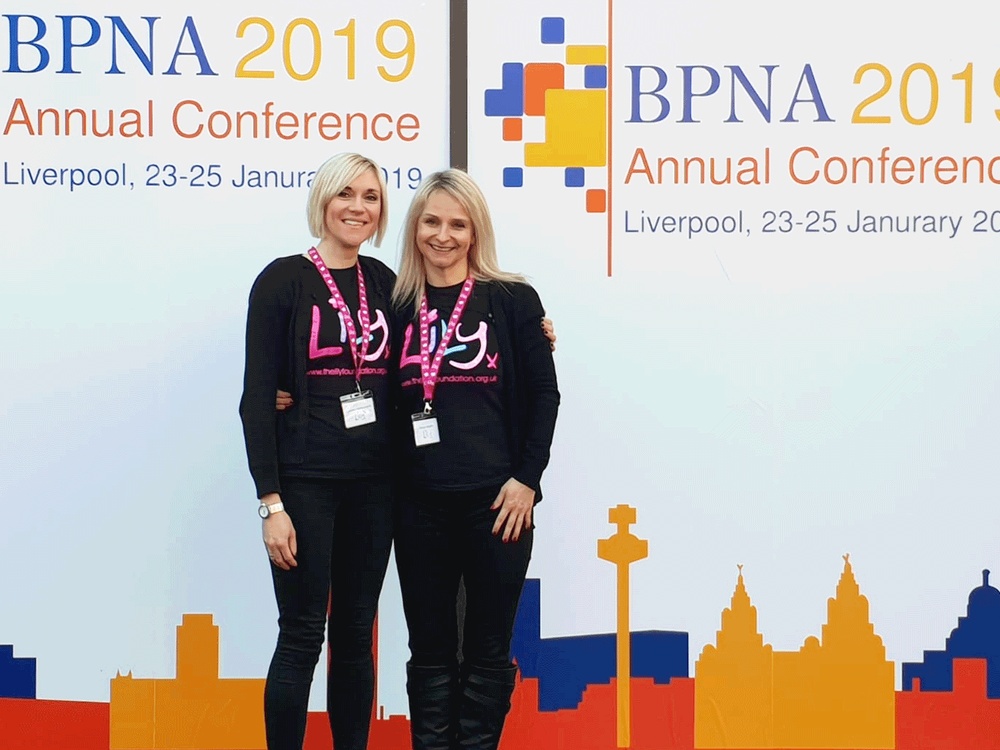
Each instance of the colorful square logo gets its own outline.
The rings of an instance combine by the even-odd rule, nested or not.
[[[564,185],[568,188],[584,188],[582,203],[588,213],[604,213],[607,209],[606,173],[608,140],[608,47],[603,44],[566,44],[566,20],[562,17],[545,17],[540,20],[540,40],[542,45],[558,45],[564,48],[564,62],[504,62],[501,68],[501,84],[499,88],[485,90],[484,111],[487,116],[501,119],[501,141],[524,143],[519,162],[503,168],[502,179],[504,187],[519,188],[524,186],[532,171],[545,168],[564,169]],[[546,137],[543,142],[524,142],[524,123],[525,118],[542,118]],[[583,88],[566,88],[567,70],[576,65],[583,69]]]

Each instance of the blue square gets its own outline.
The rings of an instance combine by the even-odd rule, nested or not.
[[[607,67],[603,65],[587,65],[584,69],[584,87],[588,89],[598,89],[607,88]]]
[[[541,42],[544,44],[563,44],[565,40],[565,20],[561,17],[545,17],[541,19]]]
[[[573,167],[569,167],[565,169],[565,175],[564,182],[566,187],[583,187],[585,184],[585,171],[583,168]]]
[[[507,167],[503,169],[503,183],[504,187],[523,187],[523,169],[520,167]]]
[[[502,64],[502,84],[500,89],[487,89],[485,93],[485,112],[486,116],[518,117],[524,115],[524,66],[520,63],[508,63]]]

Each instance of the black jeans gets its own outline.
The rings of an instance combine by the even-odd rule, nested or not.
[[[268,750],[300,750],[304,739],[310,685],[327,629],[329,656],[327,706],[331,729],[337,750],[366,750],[375,682],[372,648],[372,629],[392,543],[392,504],[390,482],[379,480],[321,480],[284,478],[281,499],[296,529],[298,566],[287,571],[271,565],[279,616],[279,636],[267,677],[263,702]]]
[[[395,547],[404,611],[408,628],[412,665],[420,667],[448,666],[454,664],[458,647],[456,600],[460,577],[465,579],[466,602],[462,648],[464,664],[496,669],[510,666],[510,646],[515,615],[530,559],[533,537],[532,530],[523,531],[518,541],[505,543],[491,533],[498,511],[489,510],[499,491],[499,486],[468,491],[414,491],[398,500],[395,521]]]

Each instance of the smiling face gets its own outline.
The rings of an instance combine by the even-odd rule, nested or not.
[[[472,222],[463,206],[447,192],[438,190],[431,193],[423,210],[418,218],[415,236],[417,248],[423,258],[425,272],[429,283],[433,286],[448,286],[462,282],[468,275],[468,254],[475,240]]]
[[[381,191],[378,178],[372,170],[366,170],[347,186],[329,200],[324,211],[325,241],[329,241],[335,250],[342,252],[357,252],[358,248],[377,231],[381,210]]]

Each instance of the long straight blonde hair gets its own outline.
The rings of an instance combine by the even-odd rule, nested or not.
[[[494,229],[486,199],[478,186],[466,172],[454,168],[430,174],[422,182],[412,200],[405,220],[400,249],[400,266],[392,297],[393,304],[400,307],[410,304],[418,306],[423,296],[427,277],[422,256],[416,244],[417,225],[431,195],[437,191],[443,191],[459,203],[471,219],[473,236],[468,256],[469,272],[478,281],[525,282],[523,275],[503,272],[498,264]]]

